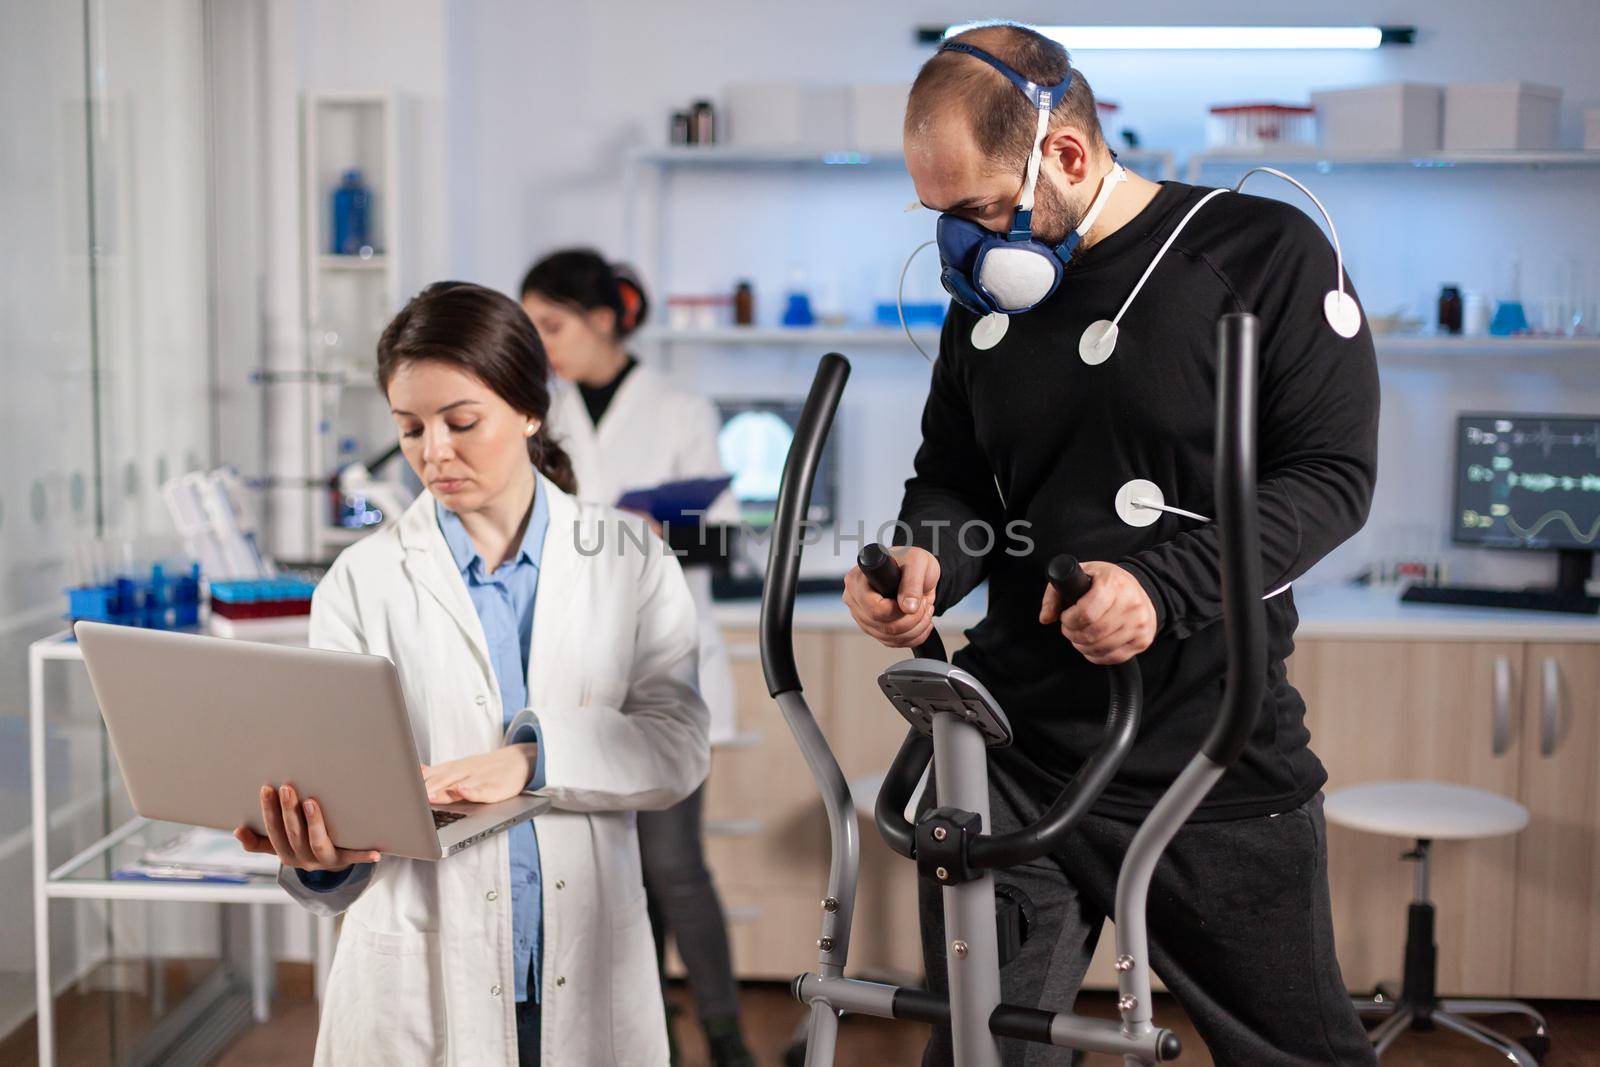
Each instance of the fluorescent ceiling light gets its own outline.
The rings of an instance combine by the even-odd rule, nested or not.
[[[1379,26],[1270,27],[1266,26],[1038,26],[1029,27],[1074,52],[1082,50],[1312,50],[1375,49],[1385,42],[1386,37],[1398,43],[1410,43],[1409,34],[1397,35]],[[946,28],[942,36],[949,37],[986,23],[967,23]]]

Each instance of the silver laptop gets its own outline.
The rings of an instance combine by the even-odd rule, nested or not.
[[[230,830],[242,824],[264,834],[258,797],[262,784],[293,784],[300,796],[319,800],[335,845],[425,860],[438,860],[548,810],[549,800],[524,794],[496,804],[429,805],[398,675],[388,658],[82,622],[73,627],[134,809],[144,817]]]

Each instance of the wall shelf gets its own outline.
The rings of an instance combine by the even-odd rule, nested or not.
[[[321,254],[317,258],[317,264],[320,269],[330,271],[368,271],[381,272],[387,269],[388,261],[385,254],[377,253],[370,256]]]
[[[897,327],[793,327],[728,326],[706,329],[665,329],[641,331],[641,339],[668,345],[690,344],[712,346],[767,345],[774,346],[902,346],[913,352],[903,331]],[[912,332],[920,344],[937,344],[940,331],[936,328],[914,328]]]
[[[1457,360],[1470,362],[1474,369],[1482,370],[1485,361],[1505,361],[1508,366],[1531,363],[1573,365],[1591,364],[1600,370],[1600,336],[1558,337],[1524,336],[1444,336],[1420,334],[1379,334],[1373,338],[1380,366],[1395,368],[1444,369]],[[663,346],[737,347],[742,346],[839,348],[847,353],[862,349],[915,354],[900,329],[879,327],[809,328],[727,326],[707,329],[648,329],[641,332],[641,339]],[[913,328],[913,334],[924,347],[933,350],[939,342],[939,329]]]
[[[1258,149],[1211,149],[1188,156],[1185,169],[1187,180],[1194,182],[1204,171],[1221,168],[1238,169],[1266,165],[1282,168],[1310,168],[1325,174],[1337,169],[1394,169],[1439,170],[1492,168],[1524,168],[1535,169],[1600,167],[1600,151],[1446,151],[1415,153],[1331,153],[1314,146],[1305,146],[1266,151]]]
[[[1331,153],[1317,146],[1286,146],[1276,150],[1216,148],[1193,153],[1184,158],[1184,168],[1191,177],[1209,168],[1263,165],[1315,169],[1323,172],[1346,168],[1379,169],[1568,168],[1600,167],[1600,150],[1498,151],[1444,151],[1409,153]],[[903,170],[905,161],[901,152],[837,151],[813,147],[768,147],[710,146],[668,146],[637,150],[629,158],[634,164],[670,168],[826,168],[842,170]],[[1136,169],[1148,164],[1163,178],[1177,175],[1176,156],[1172,151],[1137,149],[1118,152],[1118,159]]]
[[[1591,365],[1600,370],[1600,336],[1566,337],[1514,336],[1439,336],[1431,335],[1381,334],[1374,337],[1380,367],[1438,369],[1447,368],[1453,360],[1470,361],[1475,370],[1483,370],[1484,361],[1504,361],[1509,368],[1519,364],[1538,363],[1572,366]]]
[[[629,157],[634,164],[663,167],[708,168],[770,167],[779,168],[826,168],[842,170],[904,170],[904,157],[900,151],[879,152],[853,149],[832,150],[808,146],[778,147],[744,147],[732,145],[675,145],[637,150]],[[1162,177],[1170,177],[1176,173],[1173,153],[1166,151],[1131,149],[1118,152],[1119,161],[1136,169],[1148,165]]]

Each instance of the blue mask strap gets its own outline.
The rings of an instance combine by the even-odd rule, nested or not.
[[[952,51],[969,55],[984,62],[1003,75],[1028,98],[1033,107],[1053,108],[1073,82],[1073,72],[1069,69],[1067,75],[1061,82],[1053,86],[1042,86],[1026,79],[1011,67],[987,52],[962,42],[952,41],[943,44],[939,51]]]
[[[1023,77],[1011,67],[987,52],[962,42],[947,42],[939,49],[969,55],[987,64],[1000,73],[1025,95],[1038,114],[1038,136],[1042,137],[1048,122],[1047,116],[1073,81],[1073,72],[1069,69],[1065,78],[1055,86],[1041,86]],[[1041,144],[1036,140],[1029,161],[1022,200],[1015,212],[1006,238],[1011,241],[1024,241],[1031,238],[1031,224],[1034,185],[1036,181]]]

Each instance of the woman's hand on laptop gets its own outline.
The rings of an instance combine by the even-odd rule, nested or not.
[[[504,746],[475,756],[448,761],[435,766],[421,765],[429,802],[435,804],[463,802],[492,803],[506,800],[517,795],[527,788],[536,767],[537,749],[532,742]]]
[[[261,787],[260,796],[262,820],[267,832],[265,839],[247,826],[236,827],[234,835],[248,852],[275,854],[283,865],[310,871],[339,871],[358,863],[370,863],[379,860],[379,852],[338,848],[331,841],[320,804],[313,798],[301,800],[293,786],[288,784],[277,787],[268,784]]]

